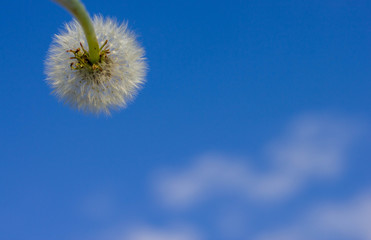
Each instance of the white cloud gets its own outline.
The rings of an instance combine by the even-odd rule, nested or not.
[[[265,235],[257,238],[259,240],[366,240],[371,239],[371,196],[370,192],[359,194],[359,195],[347,202],[338,204],[323,204],[310,210],[305,216],[300,219],[296,219],[294,224],[282,228],[278,230]]]
[[[187,225],[180,224],[176,225],[172,224],[165,227],[152,226],[145,224],[120,223],[122,224],[115,224],[115,225],[105,229],[104,231],[98,229],[95,233],[91,232],[89,235],[81,236],[75,236],[73,239],[106,240],[204,240],[203,236],[194,228]]]
[[[341,166],[341,162],[346,158],[347,148],[353,141],[357,131],[356,123],[345,119],[320,115],[306,115],[296,119],[290,124],[285,133],[273,144],[271,144],[269,154],[275,167],[284,171],[290,172],[290,174],[305,175],[317,175],[330,176],[339,172]]]
[[[199,233],[192,229],[184,227],[178,227],[167,229],[163,229],[147,227],[140,227],[132,230],[121,240],[201,240],[202,238]]]
[[[329,232],[329,234],[337,233],[343,236],[349,236],[350,239],[371,239],[371,193],[367,193],[356,197],[356,198],[349,202],[344,204],[335,205],[335,206],[328,205],[321,207],[316,210],[314,215],[308,220],[314,225],[318,225],[322,232]]]
[[[182,171],[176,172],[163,172],[157,176],[154,188],[160,199],[166,205],[176,207],[185,207],[190,206],[216,193],[230,193],[239,195],[258,202],[277,201],[285,199],[300,191],[310,181],[337,176],[341,171],[349,149],[355,138],[358,128],[354,122],[340,118],[321,115],[306,115],[298,118],[291,122],[283,135],[266,146],[263,156],[267,156],[270,168],[260,172],[252,168],[247,161],[233,157],[216,154],[206,154],[195,159],[194,165]]]
[[[183,172],[171,175],[172,174],[163,174],[158,176],[156,190],[159,195],[166,204],[181,206],[188,205],[199,201],[211,194],[218,191],[239,191],[246,187],[246,183],[251,183],[249,169],[242,163],[235,160],[229,161],[222,156],[214,155],[205,155],[197,160],[194,166]]]

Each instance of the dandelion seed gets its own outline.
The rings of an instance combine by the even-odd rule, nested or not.
[[[109,18],[104,18],[99,16],[95,16],[90,27],[94,34],[93,38],[89,39],[86,28],[80,21],[76,20],[66,24],[64,31],[54,37],[53,42],[49,50],[46,62],[46,67],[47,81],[53,90],[53,92],[58,98],[74,108],[84,112],[100,114],[101,113],[109,114],[113,110],[125,107],[130,100],[135,96],[137,92],[145,81],[146,66],[143,49],[136,41],[135,34],[128,29],[126,23],[120,24]],[[81,3],[76,0],[60,0],[62,5],[73,3]]]

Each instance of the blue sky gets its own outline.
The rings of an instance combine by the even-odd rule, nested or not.
[[[87,115],[77,112],[58,102],[45,82],[44,62],[52,37],[72,18],[66,11],[50,1],[20,1],[5,2],[0,10],[2,69],[0,95],[0,239],[9,240],[238,240],[246,239],[259,240],[371,240],[371,177],[370,93],[371,87],[371,2],[342,0],[312,1],[235,0],[227,1],[147,1],[94,0],[85,2],[90,13],[113,17],[120,21],[127,21],[146,51],[149,67],[146,84],[128,108],[114,113],[111,117]]]

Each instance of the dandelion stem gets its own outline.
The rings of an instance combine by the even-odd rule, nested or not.
[[[98,62],[100,58],[99,53],[100,48],[91,19],[85,7],[80,0],[52,0],[58,3],[67,9],[78,21],[82,27],[84,31],[86,39],[88,43],[89,49],[89,60],[91,64],[97,63]]]

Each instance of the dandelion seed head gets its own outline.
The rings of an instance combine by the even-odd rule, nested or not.
[[[76,63],[76,59],[70,59],[74,55],[68,50],[80,48],[80,42],[86,49],[88,49],[83,30],[76,19],[65,25],[65,29],[59,34],[55,36],[49,50],[46,62],[46,80],[53,90],[53,93],[62,101],[74,108],[87,113],[102,113],[109,114],[113,110],[125,107],[129,101],[133,99],[137,92],[145,81],[146,67],[143,48],[139,46],[136,40],[135,34],[128,29],[126,23],[120,25],[115,21],[109,18],[105,18],[94,16],[93,23],[98,41],[101,47],[107,39],[107,48],[110,52],[104,60],[99,64],[100,70],[95,70],[88,68],[75,69],[71,67],[71,63]]]

